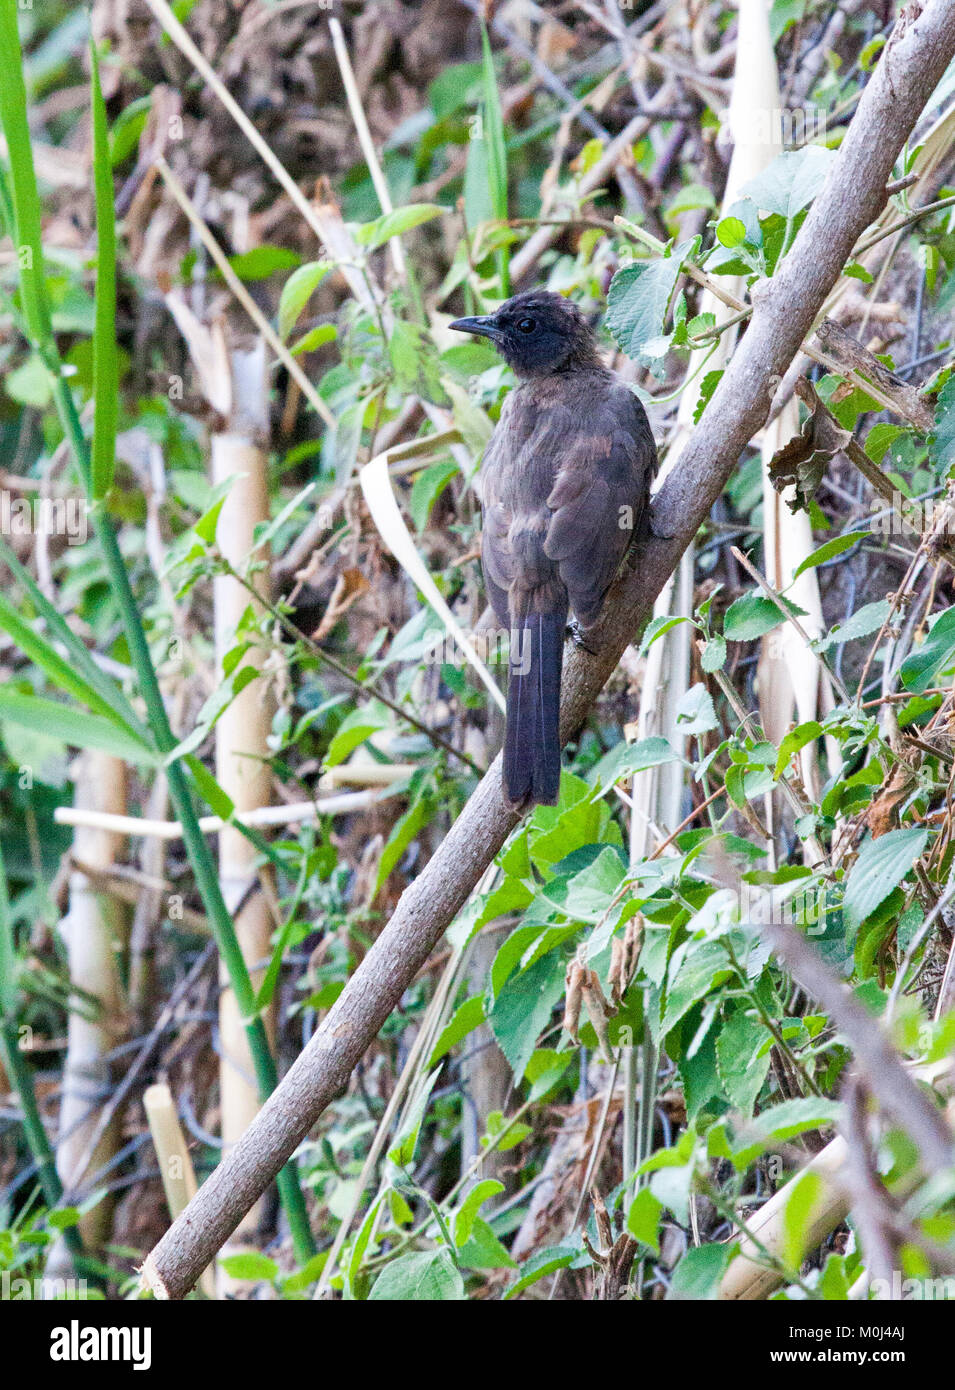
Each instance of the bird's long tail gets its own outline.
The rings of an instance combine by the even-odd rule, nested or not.
[[[560,685],[567,607],[565,602],[557,611],[535,612],[530,604],[525,614],[513,617],[510,638],[510,674],[507,701],[507,722],[503,761],[505,794],[510,804],[517,807],[533,804],[557,804],[561,766],[559,732]]]

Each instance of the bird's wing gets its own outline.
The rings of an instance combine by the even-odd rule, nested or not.
[[[590,408],[575,414],[575,428],[567,431],[560,448],[561,465],[547,503],[553,514],[545,544],[546,555],[558,564],[560,576],[567,588],[572,609],[584,627],[595,623],[606,591],[615,576],[635,530],[642,522],[656,465],[656,451],[647,417],[638,399],[621,382]]]
[[[500,472],[496,458],[496,438],[491,441],[485,455],[481,478],[483,532],[481,546],[481,557],[487,593],[496,616],[505,627],[509,626],[508,603],[508,591],[515,574],[508,533],[512,515],[500,497]]]

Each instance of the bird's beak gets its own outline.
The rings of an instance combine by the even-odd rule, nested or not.
[[[494,316],[478,316],[461,318],[450,323],[449,327],[455,330],[479,336],[483,336],[493,340],[500,336],[500,330]]]

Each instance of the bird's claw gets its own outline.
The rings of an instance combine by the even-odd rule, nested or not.
[[[588,644],[586,639],[585,632],[576,618],[572,618],[568,625],[569,633],[572,641],[575,647],[583,649],[592,655],[596,655],[596,649]]]

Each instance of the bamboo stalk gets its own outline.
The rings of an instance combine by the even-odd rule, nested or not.
[[[217,543],[227,563],[242,571],[253,548],[255,527],[269,519],[267,456],[262,444],[268,433],[268,393],[266,387],[264,343],[260,340],[250,352],[231,352],[233,415],[229,431],[212,435],[211,478],[214,486],[229,485],[217,528]],[[232,700],[215,725],[216,777],[240,816],[269,801],[271,777],[268,742],[272,711],[265,677],[253,680]],[[257,876],[258,850],[237,828],[225,824],[219,834],[219,882],[226,905],[234,912],[237,937],[255,990],[259,988],[264,970],[251,974],[254,963],[269,959],[272,924],[268,898],[262,891],[247,892]],[[234,992],[223,977],[219,1004],[221,1133],[225,1153],[255,1117],[259,1103],[248,1042]],[[222,679],[225,660],[239,638],[236,633],[251,600],[244,584],[226,574],[214,578],[214,607],[216,679]],[[259,1225],[264,1210],[261,1198],[247,1213],[236,1233],[241,1242]],[[245,665],[262,669],[266,648],[253,643],[243,658]],[[267,564],[249,581],[267,599]],[[263,1019],[274,1047],[274,1011]]]
[[[847,1147],[845,1139],[840,1136],[829,1144],[803,1169],[756,1212],[747,1217],[747,1227],[770,1255],[781,1256],[787,1239],[787,1208],[798,1180],[808,1173],[814,1174],[820,1184],[807,1216],[800,1215],[804,1249],[810,1250],[820,1243],[849,1213],[849,1201],[846,1188],[840,1177],[846,1163]],[[750,1238],[743,1236],[740,1252],[730,1263],[720,1284],[718,1299],[726,1301],[752,1301],[765,1299],[784,1282],[784,1274],[760,1262],[760,1253]]]
[[[68,1043],[64,1065],[56,1163],[65,1190],[75,1189],[84,1176],[77,1166],[85,1158],[102,1099],[110,1084],[110,1069],[105,1056],[114,1048],[125,1011],[119,973],[119,955],[124,945],[126,926],[124,906],[81,871],[74,869],[70,876],[69,914],[62,926],[68,949],[68,965],[72,1002],[68,1022]],[[76,760],[73,771],[78,805],[115,813],[126,805],[126,768],[120,760],[98,751],[87,751]],[[108,869],[123,855],[123,839],[114,832],[79,826],[73,841],[76,854],[95,868]],[[103,1200],[80,1218],[80,1231],[87,1248],[100,1247],[107,1239],[111,1215],[110,1203]],[[114,1117],[87,1160],[95,1171],[106,1165],[119,1145],[118,1117]],[[62,1251],[55,1249],[50,1262],[62,1261]]]
[[[170,1216],[174,1221],[197,1192],[197,1182],[191,1158],[169,1087],[164,1083],[157,1083],[147,1088],[143,1096],[143,1104],[154,1146]],[[200,1277],[199,1284],[208,1299],[216,1298],[215,1276],[211,1266],[207,1266]]]
[[[279,826],[311,821],[323,815],[343,815],[366,809],[381,800],[400,793],[389,789],[389,783],[381,782],[381,789],[341,794],[312,801],[286,805],[259,807],[235,819],[246,826]],[[181,821],[153,821],[144,817],[122,816],[72,807],[58,807],[54,814],[55,823],[74,826],[89,826],[133,836],[150,836],[166,840],[184,839],[185,831]],[[197,825],[201,835],[220,832],[226,824],[221,817],[210,815],[198,819]],[[392,781],[403,780],[415,769],[407,767]]]

